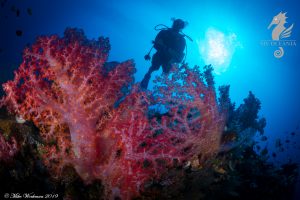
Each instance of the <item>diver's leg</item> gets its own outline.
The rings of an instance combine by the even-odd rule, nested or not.
[[[145,75],[142,81],[141,82],[141,86],[143,89],[147,89],[149,81],[150,81],[152,72],[158,70],[159,68],[159,66],[155,66],[153,64]]]
[[[169,74],[170,71],[172,67],[172,65],[171,61],[167,61],[162,64],[163,73],[165,74]]]
[[[142,81],[141,82],[141,86],[143,89],[147,89],[149,81],[150,81],[151,76],[152,72],[153,72],[159,69],[160,65],[161,65],[159,56],[156,52],[156,54],[154,54],[152,60],[152,64],[148,71],[145,75]]]

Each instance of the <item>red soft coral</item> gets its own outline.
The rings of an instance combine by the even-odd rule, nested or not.
[[[205,76],[195,69],[190,69],[185,65],[180,68],[175,67],[171,74],[158,80],[159,84],[154,93],[139,91],[138,86],[134,86],[131,92],[124,98],[124,88],[130,87],[133,80],[132,76],[135,70],[131,61],[124,62],[110,69],[105,66],[109,48],[108,40],[103,38],[96,41],[87,40],[82,31],[74,29],[67,29],[63,38],[56,36],[40,37],[31,49],[27,48],[24,53],[23,62],[15,74],[15,79],[4,84],[6,95],[2,101],[11,111],[27,120],[32,120],[39,129],[44,141],[44,146],[40,146],[44,158],[44,162],[49,168],[54,176],[60,176],[63,168],[67,165],[73,166],[84,181],[89,183],[95,179],[101,179],[106,189],[106,198],[119,196],[123,199],[129,199],[139,195],[144,189],[147,182],[159,178],[171,167],[185,163],[194,158],[204,158],[213,154],[218,150],[221,133],[223,129],[224,117],[218,111],[212,77],[208,69]],[[151,115],[151,108],[158,105],[165,107],[166,113],[159,113]]]
[[[215,95],[215,91],[211,74],[211,68],[207,68],[204,75],[200,73],[197,69],[190,69],[185,65],[180,68],[174,67],[174,71],[169,75],[158,79],[159,85],[155,90],[154,94],[140,92],[136,89],[124,100],[115,113],[109,126],[106,130],[110,136],[111,134],[119,140],[117,150],[112,158],[108,163],[110,167],[104,167],[110,171],[106,175],[107,179],[106,182],[113,191],[126,199],[138,195],[139,191],[143,191],[146,183],[154,179],[157,179],[171,167],[182,165],[195,158],[199,162],[216,153],[219,149],[221,134],[224,127],[224,114],[219,113]],[[149,107],[165,107],[165,113],[157,113],[151,116]]]
[[[103,161],[109,152],[107,148],[106,136],[98,133],[97,127],[106,121],[115,103],[122,95],[121,88],[129,85],[133,80],[132,76],[134,69],[132,62],[128,61],[118,65],[109,71],[104,67],[108,54],[110,48],[108,39],[100,38],[96,41],[87,40],[82,31],[75,29],[67,29],[63,38],[53,35],[38,38],[37,42],[30,48],[26,48],[24,52],[22,64],[16,72],[14,80],[4,84],[4,89],[7,95],[3,100],[10,110],[28,120],[32,120],[39,129],[46,143],[43,148],[45,163],[53,170],[53,174],[59,175],[62,169],[65,165],[72,164],[80,175],[87,183],[94,179],[94,166]]]

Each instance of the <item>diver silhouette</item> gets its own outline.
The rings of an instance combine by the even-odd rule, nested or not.
[[[164,74],[168,74],[171,70],[172,64],[182,62],[185,55],[184,50],[186,46],[185,35],[181,31],[186,25],[187,23],[180,19],[173,19],[173,24],[171,28],[169,28],[164,25],[161,26],[167,27],[162,29],[157,29],[160,30],[153,42],[153,46],[152,47],[147,55],[144,56],[145,60],[150,60],[150,54],[153,47],[158,51],[152,56],[151,66],[141,82],[141,86],[143,89],[147,89],[150,78],[153,71],[159,70],[160,66],[162,66],[163,72]],[[161,25],[161,23],[154,28],[157,30],[156,27]]]

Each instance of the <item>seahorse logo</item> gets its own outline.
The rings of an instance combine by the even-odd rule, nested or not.
[[[288,22],[285,20],[289,17],[286,16],[287,12],[284,13],[280,12],[280,13],[273,17],[273,19],[271,23],[269,24],[268,29],[269,29],[274,25],[276,25],[272,32],[272,40],[277,41],[287,38],[291,36],[292,29],[294,24],[290,25],[287,29],[284,25]],[[283,47],[279,47],[279,49],[274,51],[274,56],[277,58],[281,58],[284,54],[284,52]]]

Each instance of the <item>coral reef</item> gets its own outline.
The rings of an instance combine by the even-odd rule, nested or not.
[[[229,86],[219,87],[220,96],[217,98],[211,66],[205,66],[202,72],[197,65],[192,69],[186,65],[174,66],[169,74],[158,77],[153,91],[144,91],[133,83],[134,65],[131,60],[122,63],[114,62],[106,63],[110,47],[108,39],[101,37],[97,40],[88,40],[81,29],[66,29],[64,36],[60,37],[56,35],[39,37],[33,47],[25,49],[22,63],[15,73],[15,78],[2,85],[6,94],[0,102],[2,106],[8,109],[10,116],[4,108],[0,109],[0,164],[0,176],[5,184],[0,183],[0,192],[25,191],[32,186],[39,193],[57,193],[60,198],[71,199],[250,199],[259,195],[265,199],[282,198],[293,191],[291,186],[295,185],[297,165],[287,164],[280,170],[268,164],[265,159],[253,150],[254,142],[253,138],[257,131],[262,135],[266,120],[258,117],[260,102],[251,91],[242,105],[236,109],[229,96]],[[27,121],[21,124],[16,123],[15,115]],[[276,191],[268,188],[268,180],[272,183]]]
[[[143,191],[147,182],[157,179],[170,167],[184,164],[194,157],[202,159],[217,153],[224,122],[223,115],[219,113],[214,91],[211,69],[207,69],[202,75],[195,67],[192,71],[186,65],[179,68],[174,67],[172,74],[172,79],[165,78],[157,81],[162,83],[155,94],[140,92],[136,86],[132,86],[134,69],[133,62],[129,61],[109,67],[105,63],[108,55],[109,45],[107,39],[101,38],[96,41],[86,39],[82,31],[75,29],[67,29],[63,38],[54,35],[41,37],[31,47],[25,49],[22,63],[16,72],[14,80],[8,82],[3,85],[6,95],[2,100],[2,104],[6,105],[10,112],[34,123],[39,128],[43,143],[37,147],[44,163],[48,168],[53,176],[60,178],[65,168],[74,167],[79,176],[88,184],[98,178],[102,181],[106,189],[106,197],[118,196],[127,199],[137,196]],[[166,105],[169,115],[149,120],[147,115],[149,106],[157,103]],[[125,97],[123,91],[132,87],[132,91]],[[174,79],[183,82],[177,84]],[[174,99],[174,91],[177,97]]]
[[[176,199],[180,200],[185,199],[221,200],[232,199],[276,199],[281,200],[292,199],[295,184],[297,180],[297,173],[298,167],[293,163],[287,163],[279,167],[277,167],[269,163],[259,154],[255,152],[251,146],[243,146],[238,148],[234,148],[229,151],[220,153],[215,157],[208,158],[204,163],[194,165],[192,162],[189,166],[182,167],[170,168],[162,175],[159,182],[153,180],[151,184],[148,184],[144,191],[138,199]],[[17,192],[21,193],[32,192],[36,194],[57,194],[60,199],[80,199],[87,200],[106,199],[104,195],[104,188],[101,182],[96,180],[90,184],[86,185],[71,166],[64,168],[60,181],[52,179],[47,169],[43,164],[38,149],[42,142],[39,136],[39,130],[31,123],[27,122],[23,124],[12,124],[10,128],[13,129],[14,137],[25,145],[21,145],[18,152],[10,162],[0,162],[0,194]],[[1,115],[0,111],[0,119],[13,121],[8,115]],[[157,117],[164,114],[156,114]]]

